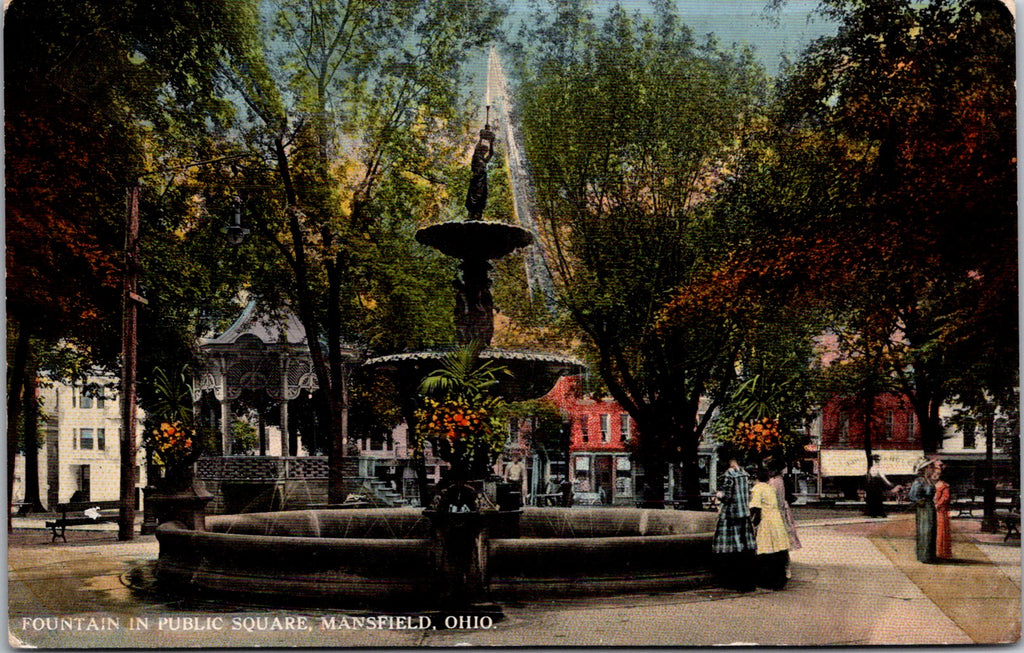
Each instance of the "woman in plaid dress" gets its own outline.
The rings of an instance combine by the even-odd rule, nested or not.
[[[743,591],[753,589],[755,581],[753,566],[756,547],[750,516],[749,504],[750,490],[749,478],[736,459],[729,459],[729,468],[723,476],[721,488],[717,495],[720,502],[719,518],[712,543],[718,573],[724,585]]]

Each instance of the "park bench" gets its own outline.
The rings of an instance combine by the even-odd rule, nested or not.
[[[958,511],[952,518],[973,517],[974,510],[983,508],[983,501],[978,499],[974,491],[967,491],[969,492],[953,495],[951,503],[951,510]]]
[[[61,517],[45,523],[46,527],[51,529],[52,533],[51,542],[55,542],[58,537],[67,542],[65,532],[67,527],[91,524],[117,522],[119,517],[120,501],[81,501],[58,504],[57,511],[61,513]],[[87,514],[87,511],[96,515]]]

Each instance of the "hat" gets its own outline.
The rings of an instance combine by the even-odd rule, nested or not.
[[[931,465],[934,461],[930,459],[926,458],[922,458],[915,463],[914,469],[915,473],[922,471],[925,468]]]

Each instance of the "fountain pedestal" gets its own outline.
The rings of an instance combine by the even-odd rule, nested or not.
[[[431,521],[431,550],[440,606],[447,610],[461,610],[486,601],[486,567],[488,544],[488,534],[483,513],[477,512],[448,512],[424,511],[424,515]]]
[[[487,565],[491,537],[505,538],[517,536],[521,511],[486,511],[446,512],[434,510],[424,510],[423,514],[431,522],[431,554],[439,603],[442,610],[460,612],[500,612],[489,600],[487,589],[488,584]]]

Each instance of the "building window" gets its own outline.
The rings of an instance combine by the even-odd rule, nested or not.
[[[79,407],[83,409],[91,409],[93,406],[93,397],[84,390],[83,389],[80,399],[79,403]]]
[[[839,416],[839,441],[846,444],[849,440],[850,422],[850,414],[846,411],[840,411]]]
[[[96,430],[96,448],[99,450],[105,450],[105,428],[100,428]]]
[[[631,437],[631,423],[629,413],[620,413],[620,424],[622,441],[629,441]]]
[[[93,429],[89,428],[83,428],[79,430],[80,442],[80,448],[84,450],[88,449],[90,450],[94,448]]]
[[[963,449],[973,449],[977,447],[976,428],[976,422],[972,419],[966,419],[963,425]]]
[[[916,413],[912,410],[907,412],[907,438],[910,442],[916,437],[917,431],[917,422]]]
[[[610,441],[610,414],[601,414],[600,419],[601,441],[606,443]]]
[[[891,409],[887,409],[884,417],[883,434],[882,432],[883,439],[892,439],[894,434],[895,418],[895,411]]]
[[[96,407],[100,409],[105,409],[106,400],[104,395],[104,391],[101,389],[96,391],[95,397],[96,403]]]

